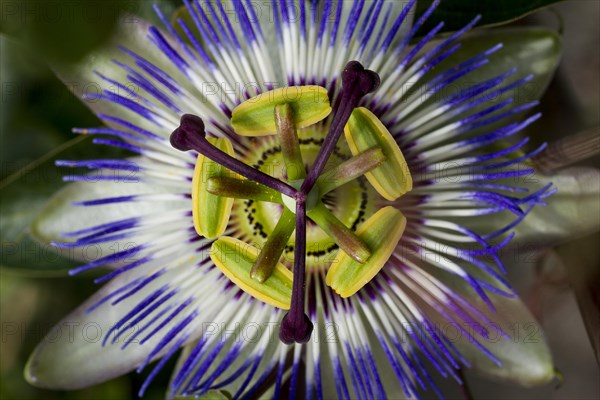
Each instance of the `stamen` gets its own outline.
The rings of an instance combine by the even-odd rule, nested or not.
[[[346,66],[342,74],[342,88],[337,101],[336,106],[338,106],[333,119],[330,130],[312,167],[300,190],[303,193],[309,193],[318,178],[322,172],[337,143],[352,112],[358,105],[362,97],[376,90],[380,84],[380,79],[378,74],[369,70],[365,70],[363,66],[357,61],[351,61]]]
[[[207,191],[214,195],[239,199],[247,199],[266,202],[283,204],[281,194],[275,190],[259,183],[249,180],[243,180],[234,178],[222,177],[213,177],[208,179],[207,186]]]
[[[330,102],[325,88],[318,86],[289,86],[265,92],[245,101],[236,107],[232,113],[231,123],[234,130],[238,135],[247,136],[259,136],[272,135],[277,133],[276,121],[273,117],[275,108],[281,104],[289,104],[293,111],[293,125],[299,129],[310,126],[326,118],[331,112]]]
[[[289,102],[275,106],[275,121],[280,140],[283,158],[286,165],[287,175],[287,181],[293,181],[299,180],[305,178],[306,174],[301,152],[293,115],[293,110]]]
[[[190,114],[186,114],[181,117],[180,126],[171,134],[170,141],[172,146],[177,149],[182,151],[195,150],[217,163],[251,180],[258,182],[293,198],[299,197],[297,190],[287,184],[248,165],[225,153],[208,142],[205,136],[205,127],[202,119],[197,116]]]
[[[337,218],[322,202],[318,202],[318,204],[311,210],[307,214],[311,220],[312,220],[328,234],[342,250],[359,263],[365,263],[371,255],[371,251],[366,244]]]
[[[290,309],[294,276],[283,264],[278,263],[269,279],[261,283],[251,278],[249,273],[259,254],[259,250],[253,246],[232,237],[222,236],[211,244],[210,258],[226,277],[238,287],[256,299],[282,309]]]
[[[294,224],[295,216],[293,212],[285,208],[273,232],[269,235],[267,240],[251,270],[250,275],[252,278],[260,282],[264,282],[270,277],[273,270],[279,261],[282,254],[295,227]]]
[[[350,159],[327,171],[320,176],[315,185],[319,188],[319,195],[322,196],[343,185],[355,179],[376,168],[386,161],[386,157],[383,151],[380,147],[374,147]]]
[[[305,295],[305,266],[306,244],[306,212],[304,198],[296,201],[296,238],[294,258],[294,265],[293,286],[291,304],[289,312],[283,317],[279,335],[280,340],[285,344],[300,343],[304,343],[308,342],[311,336],[313,328],[313,324],[304,311]]]
[[[366,264],[360,264],[353,260],[345,252],[338,252],[336,258],[332,263],[326,277],[326,283],[341,296],[345,298],[353,295],[375,277],[388,261],[403,233],[406,225],[406,219],[400,211],[390,206],[381,209],[361,225],[356,233],[374,251]]]
[[[374,147],[380,147],[387,159],[381,166],[365,174],[367,179],[379,194],[389,201],[393,201],[411,190],[413,185],[411,174],[401,150],[393,137],[383,123],[370,111],[362,106],[353,111],[344,130],[347,143],[354,156]]]
[[[210,193],[207,189],[209,179],[215,177],[225,177],[233,173],[224,167],[216,163],[203,155],[199,155],[197,161],[194,171],[192,183],[192,213],[195,230],[198,234],[207,238],[215,238],[221,236],[224,232],[228,224],[233,204],[233,198],[217,196]],[[230,141],[225,138],[209,138],[207,141],[225,153],[230,155],[234,155],[234,150]]]

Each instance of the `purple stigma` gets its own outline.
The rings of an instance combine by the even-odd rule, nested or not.
[[[358,105],[362,97],[376,90],[380,84],[380,78],[378,74],[370,70],[366,70],[358,61],[350,61],[346,66],[342,74],[342,89],[336,102],[333,119],[330,130],[313,165],[310,170],[307,177],[299,191],[306,194],[310,192],[324,168],[337,143],[352,112]]]
[[[363,97],[377,89],[380,84],[379,74],[364,68],[358,61],[350,61],[342,73],[342,89],[335,105],[334,118],[329,131],[313,165],[310,170],[306,179],[301,186],[299,195],[307,196],[310,192],[321,174],[342,133],[344,128],[352,113]],[[296,242],[294,262],[294,275],[292,296],[290,309],[283,319],[279,334],[280,340],[286,344],[299,343],[305,343],[310,339],[314,326],[304,311],[305,295],[305,268],[306,234],[306,210],[305,199],[297,198],[296,217]]]
[[[279,337],[282,342],[286,344],[299,343],[305,343],[309,341],[313,330],[313,324],[304,311],[305,295],[305,279],[306,235],[306,211],[305,200],[301,199],[296,202],[296,238],[294,258],[294,274],[291,304],[290,309],[284,317],[280,328]]]
[[[172,132],[170,139],[171,145],[175,148],[182,151],[194,150],[215,162],[249,179],[262,184],[290,197],[296,199],[300,196],[296,189],[286,183],[252,167],[229,155],[211,144],[206,138],[205,127],[201,118],[195,115],[188,114],[184,114],[181,118],[179,127]]]
[[[180,126],[170,135],[170,142],[173,147],[181,151],[198,150],[197,148],[202,146],[207,142],[205,139],[205,126],[201,118],[195,115],[189,114],[184,114],[180,120]]]

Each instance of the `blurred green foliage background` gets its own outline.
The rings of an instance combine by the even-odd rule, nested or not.
[[[0,312],[2,323],[0,362],[0,399],[135,399],[144,376],[133,374],[82,391],[66,392],[47,391],[33,387],[23,379],[23,368],[31,351],[57,321],[96,290],[89,276],[70,279],[65,272],[75,264],[38,245],[26,233],[27,224],[50,195],[62,184],[61,171],[52,165],[59,153],[62,158],[119,155],[118,151],[91,145],[91,138],[75,136],[70,129],[77,126],[98,126],[101,122],[67,88],[51,71],[47,62],[75,62],[109,39],[120,15],[154,20],[153,3],[134,0],[82,1],[4,1],[0,2],[0,66],[2,91],[0,107],[0,186],[2,193],[0,200],[0,229],[3,237],[0,279]],[[167,373],[148,391],[147,399],[162,399],[169,377]],[[176,1],[157,2],[165,12],[169,13],[181,4]],[[7,242],[8,237],[14,238],[17,242]]]
[[[93,148],[88,138],[73,136],[70,128],[99,125],[99,121],[52,73],[46,61],[73,62],[107,41],[121,14],[157,22],[151,6],[156,2],[168,16],[181,4],[178,0],[145,1],[137,0],[1,1],[0,5],[0,190],[0,230],[3,235],[0,276],[0,308],[1,318],[0,357],[0,399],[133,399],[145,377],[134,373],[83,391],[55,392],[34,388],[25,382],[22,373],[27,358],[35,346],[55,323],[95,290],[89,275],[71,278],[65,273],[74,264],[37,245],[26,234],[27,224],[40,206],[62,183],[60,170],[52,166],[56,156],[75,159],[108,154],[111,150]],[[590,128],[597,127],[600,120],[600,52],[600,2],[583,0],[554,4],[554,11],[542,10],[513,23],[523,25],[541,24],[555,28],[562,24],[565,42],[563,62],[540,106],[545,118],[534,126],[533,138],[536,142],[549,141]],[[477,398],[592,398],[600,395],[597,377],[598,370],[571,292],[564,282],[560,285],[552,284],[544,289],[541,320],[550,321],[548,336],[557,356],[557,365],[565,370],[566,381],[562,389],[544,388],[531,391],[499,385],[473,379],[472,388]],[[515,11],[516,4],[528,3],[510,0],[502,2],[475,2],[446,0],[438,17],[451,18],[450,28],[462,25],[477,9],[460,14],[460,5],[495,4],[490,14],[499,15],[505,12],[497,4],[504,3],[510,17],[553,2],[549,1],[530,2],[528,10]],[[166,367],[147,393],[145,399],[163,399],[171,368]],[[525,280],[518,287],[527,290],[538,279],[531,273],[521,273],[517,278]],[[560,330],[561,313],[573,319],[569,331]],[[451,388],[448,398],[462,397],[456,388]],[[591,239],[583,243],[586,252],[595,245]],[[587,165],[600,166],[598,158],[585,161]]]

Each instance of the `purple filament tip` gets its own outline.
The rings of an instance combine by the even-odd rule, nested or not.
[[[173,147],[182,151],[194,150],[215,162],[249,179],[262,184],[293,198],[298,198],[298,192],[295,188],[263,172],[258,170],[229,155],[210,143],[206,138],[205,127],[201,118],[190,114],[186,114],[181,117],[180,126],[171,134],[170,141]]]
[[[376,90],[380,84],[380,78],[378,74],[370,70],[366,70],[358,61],[351,61],[346,66],[342,74],[342,89],[337,100],[335,105],[334,116],[329,133],[326,137],[324,142],[309,173],[300,190],[303,193],[308,194],[321,174],[341,135],[347,122],[351,116],[352,112],[358,105],[362,97]]]
[[[190,114],[186,114],[181,117],[180,126],[170,135],[170,142],[173,147],[179,150],[184,151],[194,150],[201,151],[196,147],[203,146],[205,139],[205,126],[201,118],[195,115]]]

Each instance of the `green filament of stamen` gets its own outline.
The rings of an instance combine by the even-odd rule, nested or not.
[[[288,182],[304,179],[306,175],[305,167],[303,161],[298,137],[295,125],[292,107],[287,103],[275,106],[275,120],[281,146],[283,158],[286,165],[287,176]]]
[[[283,204],[281,193],[278,192],[266,186],[251,180],[246,180],[224,177],[213,177],[208,179],[207,184],[207,191],[214,195],[239,199],[248,199],[252,200]]]
[[[269,278],[274,268],[280,260],[282,254],[286,247],[290,237],[295,228],[295,214],[286,208],[280,218],[273,232],[269,235],[267,240],[251,270],[250,275],[252,278],[262,283]]]
[[[306,214],[312,220],[331,237],[340,248],[352,258],[361,263],[365,263],[370,258],[371,253],[367,245],[337,218],[327,208],[320,200],[313,209]]]
[[[381,165],[387,158],[380,147],[375,147],[365,151],[335,167],[327,171],[319,177],[316,184],[319,189],[319,194],[322,196],[343,185],[367,173]]]

